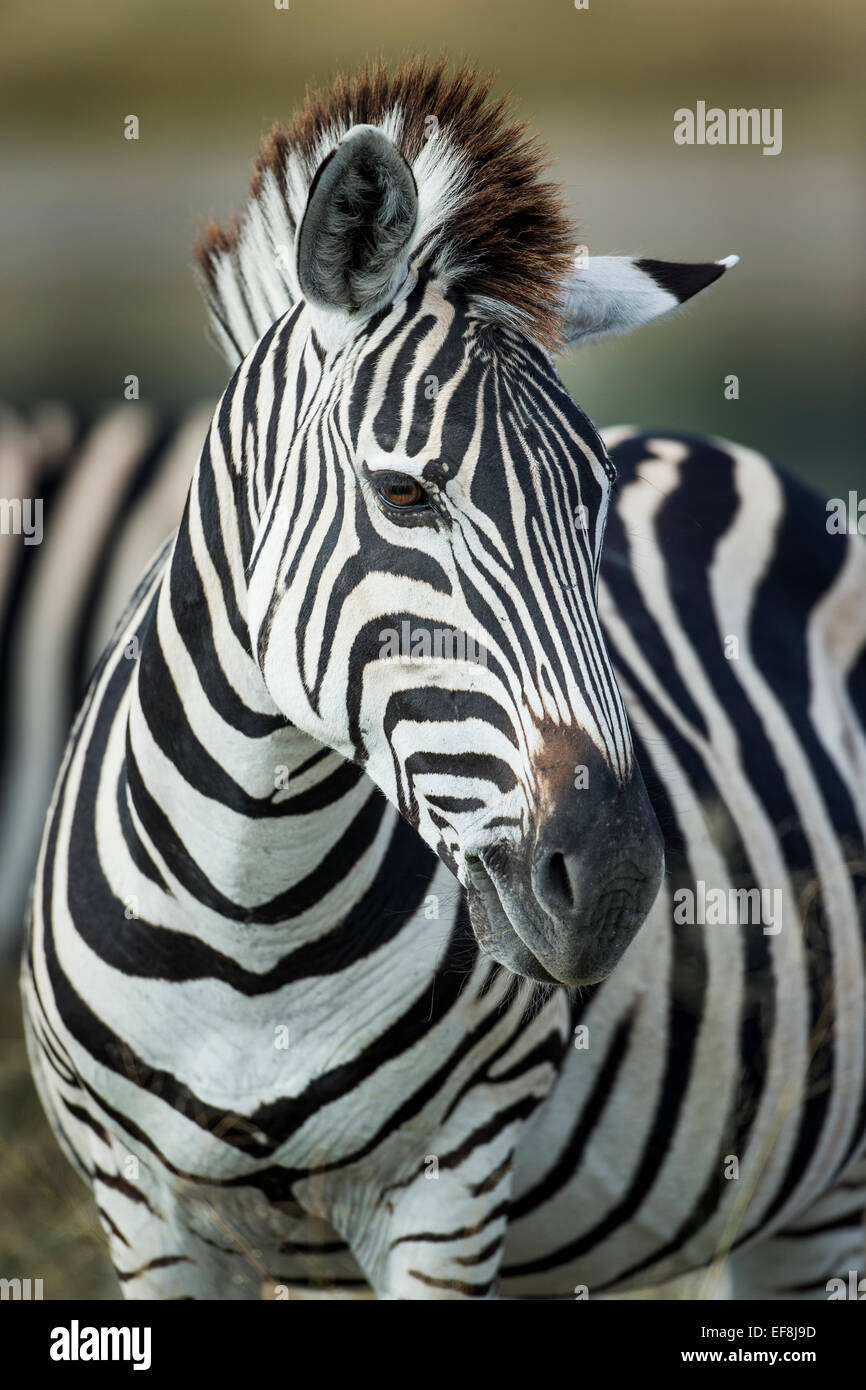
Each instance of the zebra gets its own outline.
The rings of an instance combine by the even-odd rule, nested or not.
[[[16,535],[0,536],[0,960],[20,953],[25,907],[52,789],[68,735],[90,675],[145,565],[178,524],[192,473],[213,413],[213,403],[202,402],[176,413],[131,400],[85,414],[58,402],[44,402],[26,415],[7,406],[0,407],[0,496],[40,503],[43,533],[39,545],[27,545]]]
[[[574,234],[556,187],[541,181],[541,154],[474,72],[419,60],[339,78],[264,142],[243,220],[206,229],[198,249],[206,301],[233,370],[206,437],[178,529],[145,572],[95,672],[66,749],[40,851],[21,981],[31,1063],[42,1101],[63,1150],[92,1188],[123,1295],[136,1299],[289,1297],[290,1292],[411,1299],[606,1297],[728,1262],[734,1297],[817,1299],[863,1264],[866,999],[862,923],[866,797],[866,553],[858,536],[829,536],[820,500],[750,449],[717,440],[616,428],[601,436],[562,385],[554,363],[560,350],[655,319],[723,276],[735,258],[693,265],[597,256],[573,263]],[[442,630],[478,639],[455,655],[422,639]],[[717,901],[733,895],[761,911],[726,921]]]

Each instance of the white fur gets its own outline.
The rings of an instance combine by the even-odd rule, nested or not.
[[[564,337],[567,345],[602,338],[629,331],[677,308],[681,301],[672,293],[662,287],[630,257],[594,256],[576,260],[565,289],[564,302]],[[739,262],[739,256],[730,255],[714,263],[729,270]]]

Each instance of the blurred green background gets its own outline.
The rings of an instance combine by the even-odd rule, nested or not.
[[[420,49],[475,60],[515,96],[519,112],[543,138],[591,250],[688,260],[740,253],[742,264],[676,318],[564,361],[564,378],[594,421],[716,432],[762,449],[830,495],[866,485],[863,388],[864,213],[862,153],[865,5],[859,0],[593,0],[585,11],[566,0],[446,0],[410,6],[397,0],[290,0],[287,11],[263,0],[0,0],[0,398],[21,406],[52,397],[88,407],[121,400],[125,374],[140,376],[142,400],[176,406],[222,390],[227,374],[208,339],[191,271],[191,240],[206,219],[241,210],[259,137],[274,119],[286,119],[303,98],[305,85],[378,53],[394,59]],[[0,991],[0,1275],[45,1276],[47,1296],[116,1297],[90,1199],[49,1136],[27,1074],[13,979],[2,978]],[[758,147],[676,147],[673,112],[700,100],[710,105],[783,109],[783,152],[766,158]],[[740,400],[724,400],[724,377],[739,376]],[[139,117],[140,141],[124,140],[124,117]]]
[[[411,7],[396,0],[289,0],[289,10],[276,10],[273,0],[34,0],[5,0],[0,15],[0,288],[5,330],[0,336],[0,395],[20,404],[51,395],[84,404],[120,397],[125,373],[139,375],[143,400],[179,403],[222,389],[226,373],[207,339],[190,268],[192,237],[207,217],[241,209],[260,134],[301,102],[305,85],[377,52],[393,58],[420,49],[474,59],[516,97],[519,111],[544,139],[591,250],[687,259],[742,255],[738,269],[676,319],[572,358],[562,368],[569,385],[595,422],[690,428],[721,433],[763,449],[831,493],[862,481],[863,393],[858,388],[863,300],[862,79],[866,6],[853,0],[593,0],[581,11],[569,0],[448,0]],[[700,99],[711,105],[783,108],[783,151],[767,158],[758,147],[676,147],[672,112]],[[140,117],[140,141],[122,138],[127,113]],[[739,376],[740,400],[724,400],[723,377]]]

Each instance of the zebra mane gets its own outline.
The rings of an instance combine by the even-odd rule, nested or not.
[[[481,79],[467,64],[449,75],[443,59],[433,63],[422,57],[404,63],[392,73],[380,62],[351,76],[338,75],[328,90],[308,92],[305,104],[288,126],[274,125],[259,151],[245,213],[225,225],[209,223],[195,246],[203,292],[219,342],[233,366],[249,351],[271,324],[300,298],[294,259],[295,237],[317,168],[354,124],[379,127],[400,150],[412,168],[419,195],[419,214],[409,258],[445,288],[461,290],[480,319],[518,329],[548,348],[560,344],[562,281],[570,269],[576,232],[565,212],[559,188],[539,178],[545,166],[544,152],[512,118],[509,99],[490,98],[491,77]]]

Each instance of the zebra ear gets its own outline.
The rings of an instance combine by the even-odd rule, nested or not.
[[[297,272],[301,291],[311,307],[335,311],[346,316],[367,316],[394,295],[407,274],[408,248],[417,223],[418,194],[410,166],[394,144],[379,130],[366,124],[352,127],[339,146],[326,157],[314,175],[296,243]]]
[[[716,280],[740,259],[735,255],[715,262],[691,264],[624,257],[587,256],[576,260],[566,286],[564,305],[564,342],[571,345],[628,331],[669,312]]]

